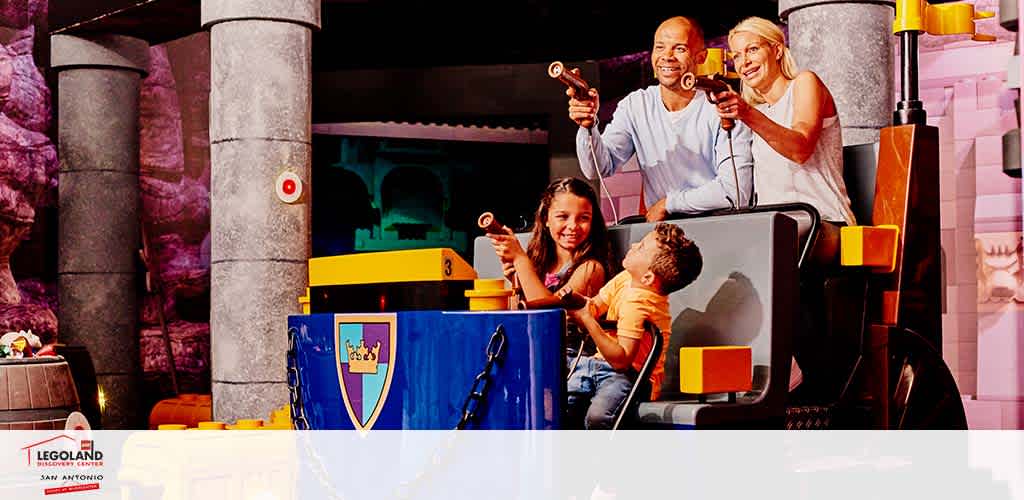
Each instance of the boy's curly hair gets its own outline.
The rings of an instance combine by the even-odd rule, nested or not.
[[[658,223],[654,229],[659,249],[649,269],[661,280],[661,292],[666,295],[681,289],[693,282],[698,276],[702,270],[703,262],[700,250],[694,242],[687,238],[682,228],[674,224]]]

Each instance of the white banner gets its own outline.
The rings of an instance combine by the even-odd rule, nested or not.
[[[334,431],[14,431],[0,432],[0,499],[184,499],[245,500],[433,498],[442,499],[641,499],[660,498],[731,499],[779,498],[794,499],[1024,499],[1024,433],[977,431],[836,431],[832,432],[732,431],[371,431],[367,433]]]

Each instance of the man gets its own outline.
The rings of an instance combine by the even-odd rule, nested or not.
[[[733,206],[748,206],[752,182],[751,132],[739,122],[732,132],[732,155],[727,133],[721,128],[716,106],[708,101],[704,91],[683,89],[681,83],[683,74],[694,71],[707,55],[700,27],[691,19],[679,16],[668,19],[659,26],[655,34],[651,60],[658,85],[632,92],[619,103],[610,122],[601,133],[596,125],[599,100],[597,89],[591,89],[588,100],[577,99],[573,90],[569,88],[569,117],[581,126],[577,136],[577,154],[584,175],[592,180],[598,172],[603,177],[610,176],[635,153],[642,173],[648,221],[662,220],[670,213],[694,213]],[[739,201],[733,167],[733,158],[739,178]]]

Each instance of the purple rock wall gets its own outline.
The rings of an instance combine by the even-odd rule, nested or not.
[[[209,291],[210,284],[208,249],[204,258],[203,246],[209,235],[209,167],[208,118],[209,62],[208,35],[195,35],[184,39],[151,48],[149,73],[142,83],[140,98],[140,187],[143,223],[154,269],[152,278],[160,291],[143,297],[140,313],[140,356],[148,393],[165,397],[170,394],[170,367],[160,326],[161,308],[171,342],[180,391],[208,393],[210,389]]]
[[[4,0],[0,5],[0,26],[21,29],[37,24],[46,18],[48,6],[47,0]]]
[[[55,296],[53,288],[41,283],[27,284],[23,288],[15,283],[9,264],[11,254],[31,232],[38,207],[54,204],[58,165],[56,150],[48,135],[51,119],[51,96],[42,74],[33,58],[36,28],[45,19],[47,3],[42,0],[12,0],[0,4],[0,333],[10,330],[31,329],[46,340],[54,340],[56,336],[56,317],[51,309]]]

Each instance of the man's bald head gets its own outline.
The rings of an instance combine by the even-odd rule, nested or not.
[[[696,52],[704,49],[704,34],[702,29],[699,24],[691,18],[684,16],[675,16],[663,21],[656,30],[655,37],[664,29],[670,27],[677,27],[681,29],[687,29],[690,35],[689,42],[691,49]]]

